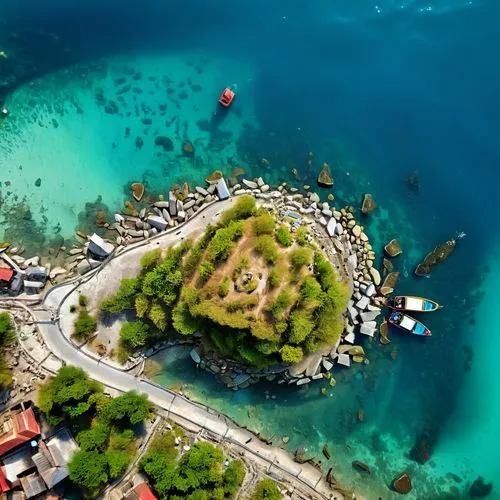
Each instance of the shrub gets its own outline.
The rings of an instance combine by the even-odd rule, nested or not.
[[[232,274],[232,278],[235,282],[241,274],[242,271],[249,266],[249,262],[248,257],[244,256],[239,259],[238,263],[233,270]]]
[[[238,310],[243,310],[251,308],[258,304],[260,299],[258,295],[251,295],[234,300],[230,302],[225,303],[226,310],[229,312],[234,312]]]
[[[256,343],[256,349],[260,352],[265,355],[269,355],[275,353],[279,351],[279,347],[277,343],[277,342],[272,341],[268,340],[261,340]]]
[[[254,247],[255,251],[261,255],[267,263],[272,264],[276,263],[278,256],[278,250],[273,238],[268,235],[262,235],[257,238]]]
[[[255,198],[250,195],[245,195],[238,197],[235,204],[232,208],[227,210],[221,215],[220,222],[220,226],[227,226],[232,222],[238,220],[245,219],[255,214],[256,209],[256,205]]]
[[[167,327],[167,315],[165,310],[161,303],[157,301],[153,301],[153,302],[148,312],[148,317],[153,323],[160,331],[165,331]]]
[[[88,312],[84,309],[79,311],[79,313],[77,318],[74,323],[74,336],[79,340],[86,340],[92,336],[96,332],[97,328],[97,322],[96,318],[88,314]]]
[[[204,300],[198,304],[190,306],[190,310],[193,315],[207,318],[216,323],[222,326],[226,326],[231,328],[243,330],[249,328],[249,321],[241,312],[228,313],[224,307],[209,300]]]
[[[226,498],[233,498],[239,490],[245,476],[245,468],[243,462],[240,460],[232,460],[224,472],[223,477],[223,487]]]
[[[273,216],[268,213],[255,217],[252,221],[252,229],[254,234],[257,235],[268,234],[272,234],[275,226],[275,220]]]
[[[303,353],[302,348],[289,345],[284,345],[280,350],[280,352],[283,362],[292,364],[299,363],[303,358]]]
[[[101,311],[111,313],[119,313],[125,310],[135,308],[135,296],[140,292],[140,281],[136,278],[126,278],[121,281],[118,292],[114,296],[104,299],[100,304]]]
[[[2,348],[16,340],[16,335],[10,314],[6,312],[0,312],[0,348]]]
[[[293,312],[290,316],[290,333],[289,342],[293,344],[301,344],[312,331],[315,325],[307,311],[299,309]]]
[[[276,319],[280,318],[282,314],[287,308],[291,306],[294,300],[293,292],[288,287],[281,291],[273,303],[269,304],[266,308]]]
[[[215,271],[215,267],[214,266],[211,262],[207,261],[203,261],[199,266],[198,271],[199,271],[200,279],[204,282],[206,282]]]
[[[135,308],[137,316],[137,317],[142,318],[145,316],[149,308],[149,300],[147,296],[143,294],[140,294],[136,296],[135,301]]]
[[[280,225],[276,232],[276,239],[281,246],[287,247],[291,246],[293,242],[293,238],[291,233],[287,226],[284,225]]]
[[[252,336],[261,340],[276,340],[276,333],[271,325],[263,321],[257,321],[250,324],[250,329]]]
[[[161,255],[161,249],[158,248],[147,252],[143,254],[140,260],[140,264],[143,272],[149,271],[156,266],[159,262]]]
[[[297,229],[296,236],[296,242],[301,246],[307,246],[309,243],[306,237],[308,233],[308,228],[305,226],[301,226]]]
[[[172,324],[174,328],[179,334],[184,335],[190,335],[194,334],[197,330],[199,325],[197,320],[191,314],[189,310],[189,306],[187,302],[180,301],[174,308],[172,312]]]
[[[86,296],[82,294],[80,294],[78,298],[78,302],[79,306],[84,307],[86,307],[88,303],[88,300]]]
[[[148,325],[139,320],[131,322],[127,322],[122,325],[120,332],[120,339],[123,345],[129,350],[133,350],[140,347],[143,347],[146,343],[148,337],[149,329]]]
[[[253,492],[249,500],[281,500],[282,496],[280,492],[276,483],[272,480],[267,478],[261,480],[257,483]]]
[[[218,290],[218,295],[222,298],[226,297],[228,295],[231,281],[227,276],[219,283]]]
[[[159,299],[167,305],[172,304],[177,298],[183,279],[174,255],[171,259],[167,258],[164,262],[145,275],[142,286],[142,292],[147,296]]]
[[[279,271],[275,266],[274,268],[272,268],[268,275],[267,284],[271,289],[279,286],[281,281],[281,277]]]
[[[235,222],[230,222],[229,226],[218,229],[207,248],[207,258],[211,263],[221,262],[227,260],[235,243],[243,234],[243,226],[241,222]]]
[[[323,290],[326,291],[332,286],[334,286],[336,282],[336,274],[334,269],[330,262],[327,260],[321,252],[317,251],[314,255],[314,273]]]
[[[252,293],[254,291],[258,288],[258,281],[255,279],[251,279],[243,286],[243,290],[248,293]]]
[[[306,248],[296,248],[290,252],[289,258],[291,264],[293,268],[297,270],[306,265],[310,264],[312,256],[311,251]]]
[[[70,313],[75,313],[77,310],[77,306],[73,304],[74,305],[71,305],[69,309]]]
[[[322,295],[322,291],[321,286],[316,279],[312,276],[307,276],[304,280],[302,284],[300,292],[302,300],[317,300],[321,299]]]

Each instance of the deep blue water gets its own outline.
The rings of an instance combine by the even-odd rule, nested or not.
[[[47,2],[8,0],[4,5],[0,47],[21,53],[31,64],[16,63],[15,74],[21,83],[68,64],[129,53],[196,51],[249,62],[257,71],[252,81],[236,81],[245,99],[252,100],[260,130],[250,126],[239,142],[239,152],[253,173],[259,173],[260,158],[267,157],[275,164],[299,169],[303,180],[312,183],[316,172],[306,168],[307,150],[332,163],[338,198],[358,206],[362,192],[370,191],[390,218],[375,215],[365,222],[371,235],[379,245],[394,236],[400,237],[406,250],[398,265],[404,276],[398,291],[431,296],[446,304],[445,310],[427,321],[435,333],[431,344],[395,337],[399,363],[391,410],[377,416],[377,397],[382,389],[376,359],[385,367],[388,353],[374,345],[369,373],[376,388],[354,386],[381,425],[389,426],[394,415],[400,414],[399,424],[411,440],[423,432],[429,432],[436,447],[450,416],[460,405],[460,390],[467,377],[464,348],[481,342],[481,332],[475,329],[474,311],[482,292],[481,285],[492,260],[491,250],[499,243],[497,195],[500,186],[499,159],[500,70],[497,61],[500,47],[499,2],[475,0],[419,1],[298,1],[208,2],[189,0],[181,3],[153,1]],[[454,236],[459,230],[467,233],[451,259],[435,272],[430,280],[416,280],[410,276],[417,259],[438,243]],[[406,175],[418,169],[421,187],[418,196],[406,187]],[[55,33],[70,50],[43,51],[54,42],[46,33]],[[262,394],[249,395],[247,404],[257,404]],[[326,438],[339,443],[341,436],[333,430]],[[7,79],[0,60],[0,81]],[[225,85],[233,76],[228,66]],[[356,434],[348,425],[342,432]],[[343,396],[351,405],[352,395]],[[346,384],[354,382],[346,375]]]

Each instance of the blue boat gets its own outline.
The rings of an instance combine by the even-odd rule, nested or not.
[[[397,311],[392,311],[388,319],[388,323],[393,325],[412,334],[423,336],[431,336],[431,332],[427,327],[417,320],[401,312]]]
[[[403,311],[427,312],[431,312],[443,307],[436,302],[432,300],[420,297],[412,296],[395,296],[389,300],[387,305],[392,309]]]

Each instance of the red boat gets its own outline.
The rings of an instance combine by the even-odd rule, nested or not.
[[[219,103],[223,106],[227,108],[231,105],[233,101],[235,96],[235,92],[228,87],[226,87],[222,93],[219,99]]]

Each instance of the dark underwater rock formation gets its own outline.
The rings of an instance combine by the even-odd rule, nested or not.
[[[415,270],[415,274],[418,276],[425,276],[430,274],[435,266],[449,257],[453,251],[456,245],[456,241],[452,239],[445,242],[435,247],[435,249],[427,255],[423,261],[419,264]]]
[[[493,488],[492,482],[486,483],[484,482],[484,478],[480,476],[474,481],[469,489],[469,498],[486,498],[491,492]]]
[[[419,171],[415,170],[408,175],[406,179],[406,182],[408,189],[416,194],[419,194],[420,190],[420,184]]]
[[[155,139],[155,145],[161,147],[162,147],[165,152],[169,152],[173,151],[174,147],[173,141],[168,137],[164,136],[157,136]]]

